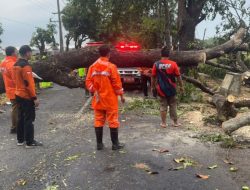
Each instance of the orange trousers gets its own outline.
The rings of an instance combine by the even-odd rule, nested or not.
[[[121,125],[120,124],[118,120],[118,110],[94,110],[94,112],[95,120],[94,125],[96,128],[100,127],[104,127],[104,126],[106,122],[107,121],[109,125],[110,128],[117,128]]]

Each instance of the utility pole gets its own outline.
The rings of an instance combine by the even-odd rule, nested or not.
[[[58,11],[57,15],[58,13],[59,28],[60,43],[60,52],[63,52],[64,50],[63,40],[62,25],[61,17],[60,4],[60,0],[57,0],[57,5]]]

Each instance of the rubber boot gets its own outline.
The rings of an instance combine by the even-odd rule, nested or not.
[[[96,137],[97,145],[97,150],[103,150],[104,146],[102,139],[103,139],[103,127],[97,127],[99,128],[95,128]]]
[[[125,145],[124,144],[119,142],[118,135],[118,128],[110,128],[110,132],[112,144],[112,150],[116,150],[123,149]]]

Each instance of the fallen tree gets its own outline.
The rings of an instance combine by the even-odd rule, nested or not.
[[[203,50],[195,51],[172,51],[170,55],[170,59],[176,61],[179,66],[194,66],[200,63],[205,63],[206,60],[210,60],[221,56],[225,54],[236,50],[240,48],[241,51],[248,51],[248,44],[243,43],[244,38],[246,34],[246,29],[241,28],[235,35],[233,35],[229,41],[223,44],[213,48]],[[111,61],[119,67],[152,67],[155,62],[160,59],[160,49],[146,50],[130,52],[116,51],[114,48],[111,52]],[[84,48],[67,52],[60,54],[55,55],[51,61],[55,62],[58,65],[62,65],[73,69],[83,67],[89,67],[99,56],[97,49],[93,47],[87,47],[89,48]]]
[[[250,113],[248,112],[243,114],[242,114],[239,116],[231,119],[227,121],[223,122],[222,127],[227,134],[231,134],[234,131],[244,126],[246,126],[250,124]]]
[[[84,82],[70,75],[69,72],[74,69],[88,67],[99,58],[99,55],[96,47],[89,47],[58,54],[52,57],[45,61],[39,61],[32,64],[33,70],[36,73],[44,79],[44,81],[51,81],[63,86],[71,88],[84,87]],[[243,43],[244,38],[247,30],[242,28],[229,40],[229,41],[223,44],[213,48],[197,51],[175,51],[171,52],[170,59],[175,60],[179,66],[195,66],[200,63],[204,63],[210,59],[216,58],[226,53],[228,53],[237,49],[244,50],[248,50],[248,45]],[[146,50],[131,52],[126,52],[118,51],[112,48],[111,55],[111,61],[119,67],[152,67],[155,61],[160,60],[160,49]],[[2,81],[0,77],[0,93],[3,93]],[[197,85],[200,89],[202,86]]]

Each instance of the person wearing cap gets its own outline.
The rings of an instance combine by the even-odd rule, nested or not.
[[[18,119],[17,106],[15,99],[15,82],[13,76],[13,67],[17,60],[17,52],[15,47],[10,46],[5,49],[6,56],[5,58],[0,65],[0,70],[2,74],[5,86],[6,94],[7,97],[10,101],[12,105],[11,117],[12,121],[12,125],[10,131],[11,134],[15,134],[17,129],[17,123]]]
[[[33,123],[35,119],[35,107],[39,107],[39,102],[36,96],[35,84],[32,72],[32,68],[28,61],[32,58],[32,49],[27,45],[25,45],[20,48],[19,53],[21,57],[17,61],[14,66],[13,72],[16,83],[16,88],[15,93],[16,97],[16,101],[18,105],[18,121],[17,136],[18,146],[22,146],[26,141],[26,148],[31,148],[35,146],[42,146],[42,143],[34,140],[34,127]]]

